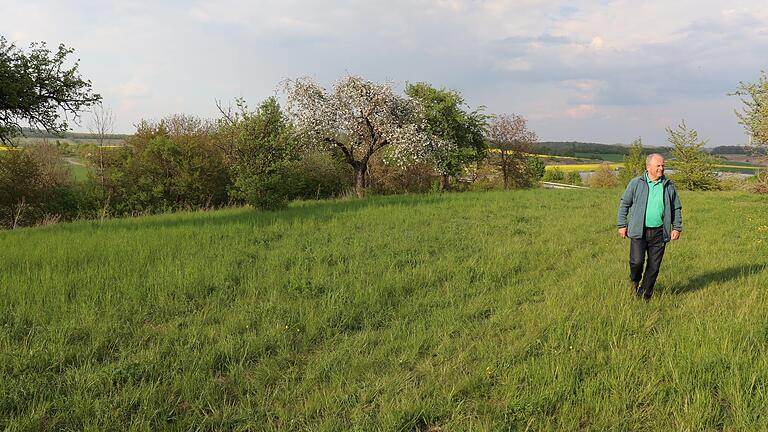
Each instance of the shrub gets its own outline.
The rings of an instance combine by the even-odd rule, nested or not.
[[[632,142],[630,147],[629,154],[624,157],[624,165],[619,172],[619,180],[620,184],[628,184],[631,179],[642,174],[645,170],[645,162],[646,156],[643,148],[641,139],[639,138]]]
[[[414,162],[403,166],[393,163],[386,163],[380,158],[374,158],[369,163],[369,169],[368,186],[371,192],[379,194],[422,193],[430,192],[435,188],[439,181],[439,177],[432,166],[428,163],[424,162]]]
[[[27,222],[34,223],[36,218],[35,211],[43,193],[40,180],[42,176],[40,168],[30,154],[22,150],[0,152],[0,222],[4,228],[15,228],[23,225]]]
[[[499,171],[498,167],[485,161],[478,161],[470,171],[471,173],[471,183],[468,189],[474,191],[485,191],[503,189],[504,185],[502,175]]]
[[[261,209],[272,209],[284,206],[291,197],[290,187],[286,183],[290,178],[290,163],[298,158],[298,146],[287,118],[282,111],[276,99],[273,97],[266,100],[254,111],[250,111],[242,99],[237,100],[238,111],[226,113],[220,125],[219,135],[232,137],[232,150],[230,156],[232,160],[231,170],[233,181],[231,195]]]
[[[286,168],[285,179],[287,187],[286,195],[293,199],[317,199],[341,196],[354,186],[354,173],[350,166],[327,152],[314,152],[303,155],[301,159],[289,163]]]
[[[582,181],[580,173],[575,171],[573,172],[566,173],[564,181],[565,183],[573,185],[578,185],[578,186],[582,185]]]
[[[714,158],[702,150],[706,142],[699,139],[696,130],[688,128],[683,120],[676,129],[667,128],[668,140],[675,148],[671,151],[675,159],[670,163],[675,171],[675,184],[683,189],[692,190],[717,190],[719,185],[714,174]]]
[[[752,187],[751,183],[745,178],[725,173],[719,180],[719,190],[742,191],[750,191]]]
[[[618,178],[609,164],[605,163],[600,166],[589,178],[587,181],[588,187],[599,188],[611,188],[619,186]]]
[[[565,178],[563,171],[557,167],[545,171],[542,180],[550,182],[563,182]]]
[[[87,159],[92,166],[103,162],[103,185],[101,177],[92,179],[102,190],[100,194],[101,205],[114,215],[140,214],[172,210],[216,207],[228,203],[228,190],[231,183],[223,152],[216,146],[212,136],[212,125],[208,122],[192,117],[175,115],[156,123],[143,121],[138,125],[136,134],[128,139],[125,147],[95,149]]]
[[[82,208],[94,205],[79,195],[79,191],[71,181],[71,173],[57,146],[41,143],[19,150],[0,152],[0,227],[13,228],[38,224],[47,221],[69,220],[79,217]]]
[[[531,181],[535,183],[542,179],[546,172],[544,163],[541,158],[534,156],[530,156],[527,160],[528,175]]]
[[[768,169],[763,168],[759,170],[754,177],[753,185],[752,183],[750,190],[755,193],[766,194],[768,193]]]

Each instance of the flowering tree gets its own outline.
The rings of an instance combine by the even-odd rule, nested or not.
[[[743,104],[742,112],[737,110],[736,114],[749,136],[749,145],[754,155],[768,161],[768,74],[762,70],[758,81],[754,83],[740,82],[734,95],[740,96]],[[764,193],[768,191],[768,170],[760,170],[757,175],[758,181],[754,190]]]
[[[495,163],[499,168],[502,174],[505,189],[509,189],[511,180],[520,185],[527,184],[530,179],[528,167],[529,154],[533,145],[538,139],[535,133],[527,128],[527,122],[522,116],[515,114],[508,115],[504,114],[492,117],[487,132]]]
[[[444,148],[446,144],[427,133],[419,104],[412,100],[396,95],[389,84],[378,84],[356,76],[347,76],[336,82],[333,91],[329,92],[307,78],[288,81],[286,85],[288,108],[299,133],[307,136],[312,144],[328,150],[338,149],[355,171],[355,191],[358,197],[363,197],[369,160],[377,152],[386,147],[390,148],[389,156],[392,160],[402,162],[427,159],[438,150]]]
[[[743,110],[736,113],[741,123],[745,128],[750,137],[750,144],[757,148],[761,147],[765,148],[768,147],[768,74],[763,71],[756,83],[750,83],[740,82],[734,95],[740,96],[744,105]]]

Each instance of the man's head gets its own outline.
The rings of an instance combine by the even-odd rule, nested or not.
[[[646,161],[646,170],[648,174],[648,178],[652,181],[658,180],[664,173],[664,158],[659,153],[654,153],[647,156]]]

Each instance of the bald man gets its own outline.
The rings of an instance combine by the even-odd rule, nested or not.
[[[620,200],[617,225],[619,235],[623,238],[630,237],[630,286],[635,296],[650,300],[659,271],[667,242],[677,240],[682,230],[682,207],[674,184],[664,177],[664,158],[655,152],[646,158],[646,170],[642,175],[632,179],[629,183]]]

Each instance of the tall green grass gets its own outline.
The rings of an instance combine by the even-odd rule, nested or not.
[[[82,222],[0,233],[0,430],[434,430],[752,430],[765,428],[768,402],[768,257],[768,199],[736,193],[681,193],[686,224],[681,241],[669,244],[654,299],[648,304],[631,299],[627,285],[628,242],[617,237],[614,225],[619,191],[528,190],[524,191],[385,197],[351,201],[301,203],[275,213],[239,209],[98,222]]]

